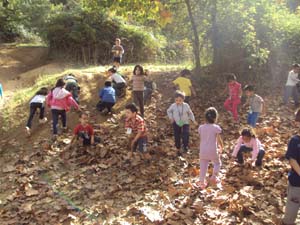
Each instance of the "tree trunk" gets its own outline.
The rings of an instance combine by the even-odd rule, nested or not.
[[[200,43],[199,39],[197,26],[194,19],[192,12],[191,6],[190,4],[190,0],[185,0],[185,1],[187,8],[189,16],[190,21],[192,26],[192,29],[194,34],[193,45],[193,49],[195,60],[195,64],[196,68],[195,69],[197,74],[199,74],[201,70],[200,55]]]
[[[222,67],[221,62],[221,54],[220,49],[221,49],[219,37],[219,32],[216,20],[217,14],[217,0],[212,0],[211,22],[211,37],[213,52],[213,65],[215,69],[215,71],[217,71]]]

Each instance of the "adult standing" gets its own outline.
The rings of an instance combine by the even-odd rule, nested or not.
[[[122,57],[124,53],[124,50],[122,45],[121,44],[121,40],[118,38],[116,38],[115,42],[115,46],[114,44],[112,48],[113,58],[113,65],[117,68],[119,68],[122,61]]]
[[[287,105],[290,97],[293,96],[294,103],[296,107],[299,105],[299,94],[296,86],[299,81],[298,74],[300,70],[300,65],[298,64],[293,64],[292,68],[293,69],[289,72],[287,81],[285,87],[283,101],[284,105]]]

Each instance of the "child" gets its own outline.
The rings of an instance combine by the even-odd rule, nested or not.
[[[111,81],[107,81],[105,82],[105,86],[104,88],[100,90],[99,95],[100,99],[101,99],[97,105],[97,109],[101,112],[106,109],[107,109],[107,113],[111,114],[112,113],[112,109],[115,104],[116,100],[115,95],[115,89],[113,89],[111,85],[112,85]]]
[[[285,87],[283,101],[284,104],[287,105],[290,97],[293,96],[293,98],[295,106],[298,106],[299,104],[299,94],[296,86],[299,81],[298,75],[300,70],[300,65],[298,64],[293,64],[292,68],[293,69],[289,72],[287,81]]]
[[[144,104],[151,102],[151,98],[153,91],[157,90],[156,89],[156,83],[152,81],[148,80],[145,80],[144,96]]]
[[[113,84],[113,88],[114,88],[116,92],[116,96],[121,97],[124,95],[122,94],[126,92],[124,90],[126,87],[126,82],[124,78],[119,74],[118,74],[116,69],[113,67],[108,70],[108,75],[109,75],[111,80]]]
[[[250,107],[248,115],[247,122],[251,127],[255,128],[256,126],[256,124],[260,114],[264,114],[265,110],[265,104],[263,99],[258,95],[254,93],[254,86],[250,85],[246,85],[244,89],[245,93],[248,98],[246,103],[245,104],[245,105],[249,105]]]
[[[299,209],[300,199],[300,144],[300,136],[298,135],[294,135],[289,142],[288,147],[286,154],[286,157],[289,161],[291,168],[288,174],[288,182],[287,201],[285,209],[285,214],[282,222],[286,225],[292,224],[296,224],[295,223]],[[300,109],[298,109],[296,114],[300,114]],[[296,121],[299,122],[299,119],[298,121],[296,117]]]
[[[146,153],[147,151],[146,147],[147,143],[147,130],[146,128],[144,119],[140,116],[137,114],[138,110],[135,104],[133,103],[132,103],[125,106],[126,114],[126,118],[125,125],[126,133],[130,136],[129,141],[130,139],[130,146],[131,150],[130,154],[131,158],[134,151],[138,150],[141,153]]]
[[[63,130],[66,130],[67,128],[66,124],[67,120],[66,116],[66,112],[69,111],[70,107],[73,106],[77,109],[80,110],[78,105],[74,99],[73,98],[70,92],[69,92],[64,88],[65,84],[65,83],[62,79],[58,79],[55,86],[48,95],[46,99],[47,105],[51,108],[53,124],[53,138],[55,139],[57,135],[58,132],[57,127],[59,116],[61,116],[62,123],[63,127]]]
[[[115,46],[114,44],[112,48],[113,58],[113,65],[118,68],[119,68],[120,65],[122,61],[122,55],[124,54],[124,50],[121,44],[121,40],[118,38],[116,38],[115,42]]]
[[[222,139],[220,135],[222,131],[219,125],[215,124],[217,122],[218,112],[214,107],[211,107],[206,110],[205,114],[206,122],[205,124],[199,126],[198,131],[200,138],[200,178],[198,183],[197,181],[197,185],[202,189],[206,188],[207,183],[205,182],[205,178],[208,166],[210,161],[212,161],[214,165],[213,173],[210,179],[212,183],[218,183],[219,181],[218,175],[221,165],[220,155],[223,149],[223,143]],[[219,150],[218,148],[219,145]]]
[[[74,130],[74,135],[71,142],[70,146],[72,146],[76,140],[79,141],[82,146],[87,146],[94,145],[101,142],[99,137],[95,137],[93,128],[88,122],[89,118],[89,114],[85,112],[82,112],[79,118],[80,124],[77,125]]]
[[[45,104],[46,97],[48,93],[48,89],[44,87],[42,88],[36,92],[35,96],[31,99],[30,104],[30,113],[28,121],[26,126],[26,130],[28,135],[31,135],[31,131],[32,121],[37,109],[39,109],[40,110],[39,121],[42,124],[47,122],[47,118],[45,116],[44,118]]]
[[[265,154],[265,152],[259,140],[256,136],[252,128],[244,128],[241,133],[241,136],[238,138],[237,143],[232,154],[232,156],[237,158],[237,162],[240,164],[244,164],[243,153],[246,152],[252,152],[252,166],[260,166],[262,165],[262,161]]]
[[[229,96],[226,100],[224,104],[225,109],[231,114],[233,115],[233,118],[235,122],[238,122],[239,118],[238,117],[238,106],[241,102],[241,97],[242,93],[241,84],[236,81],[236,76],[233,74],[228,74],[227,77],[228,87],[227,85],[225,89],[223,92],[224,95],[228,90],[229,92]]]
[[[190,98],[192,94],[195,96],[196,96],[196,93],[192,85],[191,80],[186,77],[191,75],[191,71],[187,69],[185,69],[180,72],[180,77],[179,77],[173,81],[173,85],[174,84],[178,87],[180,91],[185,93],[185,102],[189,104]]]
[[[175,103],[174,103],[168,108],[167,113],[170,120],[173,125],[174,132],[175,146],[178,152],[178,155],[182,154],[180,153],[181,147],[183,147],[183,151],[186,152],[188,151],[189,137],[189,120],[191,120],[196,124],[195,118],[193,113],[189,105],[184,102],[185,97],[183,92],[177,91],[175,94]],[[182,137],[183,146],[181,146],[181,139]]]
[[[142,117],[144,117],[144,85],[146,73],[144,73],[143,67],[140,65],[136,65],[134,68],[133,72],[132,81],[133,98],[135,105],[136,103],[139,107],[140,112]]]
[[[78,82],[75,76],[76,75],[71,74],[67,74],[69,75],[64,76],[64,80],[66,83],[66,90],[70,92],[71,94],[72,92],[72,96],[77,103],[78,105],[79,103],[79,97],[80,87],[78,86]]]

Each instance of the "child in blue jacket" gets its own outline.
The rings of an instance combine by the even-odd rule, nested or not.
[[[112,113],[112,109],[115,104],[116,100],[116,97],[115,90],[112,86],[112,82],[111,81],[107,81],[105,82],[105,86],[104,88],[100,90],[99,95],[100,100],[98,104],[97,103],[97,108],[100,112],[104,112],[102,111],[107,110],[106,114],[107,113],[111,114]]]

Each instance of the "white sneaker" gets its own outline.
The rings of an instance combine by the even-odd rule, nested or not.
[[[30,128],[26,126],[26,131],[29,137],[31,134],[31,129]]]
[[[42,124],[44,124],[48,121],[46,117],[42,118],[44,119],[39,119],[39,123]]]

